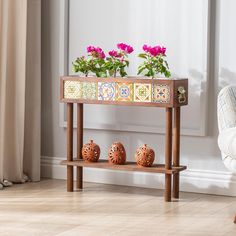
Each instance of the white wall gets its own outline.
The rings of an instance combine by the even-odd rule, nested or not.
[[[98,45],[103,48],[106,52],[115,48],[117,43],[124,42],[131,44],[134,48],[134,52],[130,55],[130,65],[128,69],[130,75],[136,75],[138,66],[142,61],[137,56],[142,50],[143,43],[154,45],[159,44],[164,45],[167,49],[168,62],[172,73],[172,77],[189,78],[189,103],[188,107],[183,107],[182,112],[183,116],[182,129],[182,134],[193,135],[205,135],[205,122],[207,114],[205,109],[207,101],[206,88],[209,77],[207,76],[208,70],[207,55],[208,57],[208,25],[209,7],[208,0],[180,0],[176,1],[170,0],[121,0],[117,1],[103,0],[96,1],[90,0],[70,0],[69,9],[69,18],[68,63],[69,73],[72,74],[72,69],[71,62],[80,55],[85,55],[87,45]],[[90,128],[125,131],[160,133],[165,133],[164,125],[165,121],[163,109],[157,109],[130,107],[119,107],[95,106],[91,106],[86,106],[85,113],[86,118],[85,127]],[[89,115],[92,111],[98,114],[95,118]]]
[[[182,173],[182,179],[181,190],[190,191],[236,195],[236,178],[229,173],[223,165],[217,145],[217,133],[216,102],[217,94],[221,86],[236,80],[235,71],[235,50],[233,42],[234,35],[233,30],[233,23],[236,17],[231,9],[236,9],[236,2],[232,0],[228,1],[218,1],[212,1],[208,17],[210,17],[210,26],[208,30],[208,34],[209,44],[207,48],[207,68],[208,90],[206,91],[207,99],[200,101],[207,104],[206,129],[206,136],[182,136],[181,149],[181,163],[188,166],[188,171]],[[62,47],[59,43],[61,25],[60,24],[60,10],[58,0],[42,0],[42,62],[42,106],[42,176],[58,178],[65,178],[65,167],[59,165],[59,161],[66,157],[66,129],[59,126],[59,76],[65,68],[63,68],[63,64],[59,59]],[[158,163],[163,161],[164,145],[164,135],[154,133],[122,132],[118,131],[85,129],[85,141],[91,138],[98,141],[102,150],[102,157],[106,156],[106,151],[111,143],[116,140],[122,141],[126,147],[129,159],[131,159],[137,147],[144,142],[155,148]],[[99,182],[140,186],[155,187],[163,187],[163,176],[159,175],[142,174],[136,173],[115,172],[104,170],[89,169],[85,171],[85,180]],[[80,42],[83,47],[89,43],[85,42]],[[220,81],[218,78],[218,71],[220,71]]]

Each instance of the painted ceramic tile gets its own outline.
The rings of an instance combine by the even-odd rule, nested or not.
[[[151,102],[151,84],[138,83],[134,83],[134,101],[137,102]]]
[[[168,103],[170,100],[170,89],[169,85],[155,84],[153,84],[153,102],[162,103]]]
[[[82,96],[81,82],[77,81],[65,81],[64,84],[64,98],[71,99],[80,99]]]
[[[116,95],[115,90],[116,90],[115,87],[116,84],[115,83],[103,82],[98,82],[98,100],[113,101],[115,100],[115,93]]]
[[[97,100],[97,83],[91,82],[83,82],[83,89],[82,89],[83,91],[82,96],[83,94],[83,99],[96,100]]]
[[[133,84],[131,83],[116,83],[116,100],[119,101],[132,101],[133,99]]]

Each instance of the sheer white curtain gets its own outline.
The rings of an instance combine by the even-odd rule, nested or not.
[[[40,106],[41,100],[40,81],[41,77],[40,72],[40,53],[40,32],[41,28],[40,21],[41,8],[40,4],[40,0],[0,0],[0,183],[4,184],[4,180],[15,182],[25,182],[24,173],[34,181],[40,180]]]

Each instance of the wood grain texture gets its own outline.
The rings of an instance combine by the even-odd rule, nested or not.
[[[174,119],[173,138],[173,165],[174,167],[178,167],[180,164],[180,107],[178,107],[174,109]],[[179,173],[177,173],[173,175],[173,197],[175,198],[179,198]]]
[[[164,78],[152,79],[148,77],[137,76],[119,77],[109,77],[105,78],[92,76],[90,77],[86,77],[74,75],[69,75],[71,76],[61,76],[60,79],[65,81],[66,80],[75,81],[79,81],[88,82],[86,81],[95,82],[122,82],[120,83],[126,82],[145,83],[157,83],[157,84],[161,83],[170,84],[174,82],[172,81],[176,81],[189,80],[186,78],[174,78],[168,79],[170,78]]]
[[[181,199],[169,204],[163,204],[163,190],[158,189],[94,183],[85,182],[85,187],[88,191],[69,193],[65,193],[65,181],[54,179],[41,179],[41,182],[28,182],[24,184],[15,184],[11,187],[7,188],[0,192],[0,197],[1,201],[0,208],[1,211],[0,236],[85,236],[87,235],[94,236],[114,235],[115,236],[171,236],[234,236],[236,231],[236,225],[233,224],[233,218],[235,214],[236,202],[234,197],[182,192]]]
[[[73,159],[73,103],[68,103],[67,106],[67,161],[72,161]],[[67,190],[68,192],[72,192],[73,190],[73,166],[67,166]]]
[[[188,105],[188,79],[152,79],[132,77],[124,78],[105,78],[69,76],[62,76],[60,83],[60,102],[67,102],[67,120],[68,124],[67,135],[67,159],[60,164],[67,165],[67,191],[73,191],[73,166],[77,166],[77,188],[82,190],[83,184],[83,167],[130,171],[148,172],[155,173],[165,173],[165,201],[171,201],[172,179],[173,174],[173,197],[179,198],[179,172],[186,169],[186,166],[180,166],[180,106]],[[165,150],[165,164],[155,165],[151,167],[145,167],[139,166],[134,162],[129,162],[123,165],[116,165],[108,163],[108,161],[99,161],[95,163],[85,162],[81,159],[83,154],[81,154],[83,143],[83,104],[95,104],[114,105],[137,106],[145,106],[166,108],[166,127]],[[167,103],[152,102],[116,101],[73,99],[64,99],[64,81],[97,82],[140,83],[149,84],[168,85],[170,93],[170,101]],[[73,103],[77,103],[77,160],[72,160],[73,152]],[[174,109],[174,126],[173,167],[172,164],[172,131],[173,107]],[[186,99],[179,100],[179,94],[186,96]],[[179,87],[184,87],[183,89],[178,91]]]
[[[166,108],[166,129],[165,148],[165,166],[166,170],[170,170],[172,167],[172,108]],[[171,187],[172,177],[171,175],[166,173],[165,176],[165,201],[169,202],[170,200],[171,202]]]
[[[63,160],[61,163],[62,165],[73,166],[77,166],[91,168],[111,169],[114,170],[134,171],[140,172],[159,173],[166,173],[171,176],[171,174],[176,173],[177,173],[186,169],[186,166],[173,167],[172,169],[166,169],[164,164],[155,164],[151,167],[142,167],[137,165],[136,162],[126,162],[126,164],[122,165],[115,165],[110,163],[106,160],[98,160],[98,162],[86,162],[82,160],[75,159],[72,161]]]
[[[188,80],[184,79],[179,79],[181,80],[175,80],[173,81],[174,85],[173,84],[174,90],[173,99],[175,104],[174,105],[173,107],[178,107],[186,105],[188,105]],[[178,100],[178,88],[180,87],[184,87],[185,91],[186,91],[185,96],[186,96],[186,100],[185,102],[180,104]]]
[[[83,104],[77,104],[77,159],[82,159],[82,155],[83,139]],[[77,167],[77,189],[82,189],[83,187],[83,168],[81,167]]]

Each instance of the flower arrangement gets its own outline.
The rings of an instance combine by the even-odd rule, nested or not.
[[[120,76],[123,77],[127,75],[125,68],[129,66],[128,55],[129,54],[133,52],[133,47],[129,45],[122,43],[117,44],[118,51],[115,50],[109,51],[109,57],[106,57],[105,53],[104,52],[100,47],[88,46],[87,49],[88,56],[86,59],[85,56],[79,57],[72,63],[73,65],[73,71],[75,72],[79,72],[83,73],[86,77],[90,74],[90,72],[94,74],[98,77],[107,77],[107,75],[115,77],[119,73]]]
[[[127,76],[126,67],[130,66],[129,65],[128,55],[134,51],[133,47],[127,44],[123,43],[119,43],[117,46],[118,50],[112,50],[108,52],[109,56],[106,57],[105,53],[100,47],[90,46],[87,47],[87,57],[83,56],[79,57],[72,63],[74,72],[79,72],[83,74],[87,77],[91,73],[95,74],[98,77],[104,77],[111,76],[116,77],[118,74],[122,77]],[[138,67],[138,75],[143,74],[153,78],[159,74],[164,74],[168,79],[171,75],[167,61],[165,60],[166,54],[166,47],[156,46],[152,47],[145,44],[143,47],[144,52],[137,55],[145,61]]]
[[[109,52],[110,57],[107,57],[106,60],[105,66],[110,76],[116,77],[117,73],[119,73],[121,77],[123,77],[127,75],[127,73],[125,70],[125,68],[129,66],[128,55],[134,51],[133,47],[129,45],[123,43],[119,43],[118,45],[117,43],[117,49],[118,47],[119,51],[114,50],[110,51]]]
[[[79,57],[72,63],[74,72],[80,72],[84,74],[85,74],[86,78],[88,76],[90,72],[94,73],[97,77],[106,77],[106,68],[104,67],[105,61],[105,57],[106,57],[104,52],[100,47],[88,46],[87,48],[88,58],[83,57],[85,56]]]
[[[145,76],[148,76],[153,78],[157,75],[160,74],[164,74],[167,78],[171,76],[171,75],[167,61],[165,60],[166,54],[166,49],[165,47],[157,46],[152,47],[145,44],[143,47],[144,53],[139,54],[138,56],[143,59],[145,59],[143,63],[138,67],[138,74],[144,73]]]

